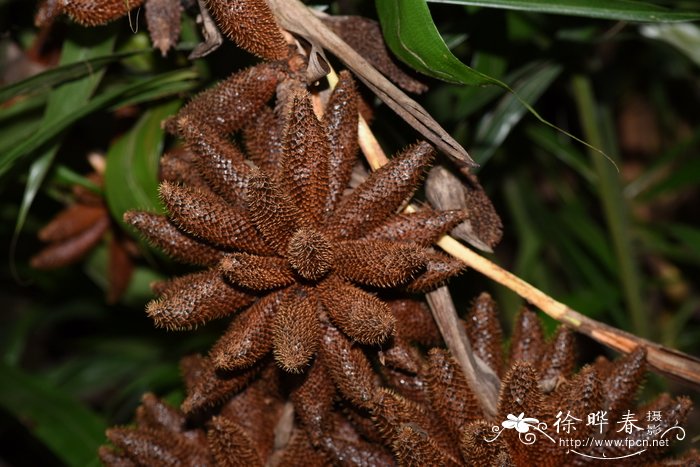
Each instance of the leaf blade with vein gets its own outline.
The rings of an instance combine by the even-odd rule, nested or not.
[[[427,0],[434,3],[444,3],[524,11],[611,20],[641,22],[679,22],[692,21],[700,19],[700,13],[687,11],[675,11],[647,2],[623,0],[485,0]]]
[[[168,116],[173,114],[179,106],[179,101],[172,101],[154,108],[145,113],[131,130],[112,145],[107,154],[107,163],[105,175],[105,191],[108,205],[112,216],[120,222],[125,211],[136,209],[155,211],[160,209],[158,194],[159,175],[158,177],[160,155],[163,148],[164,132],[161,126],[161,121]]]
[[[97,449],[104,441],[105,421],[66,393],[54,387],[44,379],[27,373],[4,363],[0,363],[0,406],[28,425],[29,430],[40,439],[67,465],[79,467],[93,464],[97,456]]]

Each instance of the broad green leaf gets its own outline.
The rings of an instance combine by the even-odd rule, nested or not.
[[[433,21],[425,0],[377,0],[376,5],[385,41],[394,54],[413,68],[427,75],[449,82],[470,85],[496,85],[510,92],[519,103],[541,122],[606,157],[603,151],[576,137],[546,120],[522,97],[511,89],[506,83],[480,72],[468,66],[455,57],[446,45]]]
[[[154,108],[145,113],[131,130],[114,143],[108,151],[105,178],[105,191],[107,202],[113,217],[121,222],[123,214],[128,210],[137,209],[156,211],[160,209],[160,204],[158,196],[159,172],[159,161],[162,153],[164,140],[164,132],[161,127],[161,123],[165,118],[174,114],[180,105],[178,101],[172,101]]]
[[[700,19],[700,13],[689,11],[676,11],[647,2],[627,0],[427,0],[436,3],[444,3],[535,12],[613,20],[637,22],[677,22],[692,21]]]
[[[425,0],[377,0],[376,5],[384,36],[388,46],[399,58],[420,72],[449,82],[471,85],[495,85],[505,88],[509,88],[506,84],[466,65],[454,56],[443,40],[433,21]]]
[[[515,84],[514,90],[520,98],[511,93],[504,96],[493,111],[488,114],[482,119],[477,127],[475,141],[470,150],[473,159],[479,164],[483,166],[500,146],[514,127],[522,118],[526,110],[521,103],[524,99],[531,106],[549,87],[560,74],[562,70],[562,66],[555,64],[546,64],[533,67],[528,76]]]
[[[101,418],[64,392],[54,387],[47,381],[40,377],[28,374],[19,369],[0,362],[0,405],[26,426],[39,439],[45,444],[67,465],[81,467],[91,464],[95,461],[98,447],[104,443],[106,424]]]
[[[108,64],[133,55],[151,52],[151,49],[124,52],[105,55],[93,58],[82,59],[77,56],[73,56],[72,49],[77,45],[69,40],[66,45],[62,59],[63,64],[16,83],[0,88],[0,103],[19,95],[28,93],[35,94],[49,90],[54,86],[86,76],[90,76],[94,80],[95,74]],[[100,43],[96,43],[96,47],[87,54],[83,54],[88,57],[103,50]],[[67,63],[63,61],[66,57],[75,58]]]

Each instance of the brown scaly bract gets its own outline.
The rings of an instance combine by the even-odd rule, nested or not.
[[[523,309],[517,319],[510,351],[510,369],[504,371],[501,332],[494,303],[487,294],[482,294],[475,302],[465,324],[475,354],[490,365],[502,378],[497,417],[490,421],[482,415],[456,361],[443,349],[430,350],[426,365],[414,375],[416,379],[424,381],[424,393],[416,397],[415,391],[406,391],[396,384],[392,402],[374,410],[377,422],[390,440],[393,451],[401,465],[428,465],[438,459],[445,465],[476,465],[551,466],[596,464],[596,459],[574,455],[559,444],[559,440],[584,440],[590,437],[607,440],[649,441],[660,438],[662,433],[676,424],[682,427],[691,407],[689,399],[682,397],[674,399],[665,394],[645,405],[637,406],[634,401],[645,372],[645,353],[639,349],[613,362],[603,358],[575,373],[574,339],[570,331],[562,326],[548,343],[544,338],[539,321],[534,313]],[[700,461],[698,454],[691,450],[680,459],[664,459],[667,450],[662,447],[650,447],[638,455],[614,460],[616,465],[689,465]],[[539,433],[533,444],[523,443],[519,431],[501,428],[501,422],[520,414],[546,422],[553,443]],[[628,410],[644,418],[649,410],[660,413],[657,431],[635,430],[631,435],[621,431],[618,423]],[[589,456],[610,458],[624,456],[640,450],[624,446],[601,445],[577,449]],[[559,411],[570,414],[580,420],[572,433],[556,432],[556,417]],[[587,414],[605,410],[608,424],[601,427],[587,424]],[[434,427],[434,421],[424,418],[426,413],[441,421],[452,444],[444,442],[445,430]],[[460,452],[455,456],[449,446],[458,446]],[[397,423],[386,424],[392,416]],[[494,427],[502,432],[497,439]],[[667,435],[667,439],[675,440],[675,434]]]
[[[107,272],[108,278],[107,302],[114,303],[121,297],[129,284],[134,266],[133,257],[136,253],[136,246],[112,220],[105,202],[100,195],[80,186],[75,186],[73,190],[74,202],[61,211],[45,226],[40,230],[38,236],[40,240],[48,245],[31,258],[30,263],[33,268],[44,270],[51,270],[77,263],[106,238],[108,242],[109,260]],[[87,176],[98,186],[102,185],[103,176],[95,172]]]
[[[350,344],[335,327],[327,326],[323,329],[325,343],[303,380],[278,369],[268,357],[248,370],[229,372],[216,371],[209,358],[197,356],[184,358],[182,365],[187,395],[181,411],[170,408],[148,394],[137,412],[136,427],[109,429],[108,436],[114,447],[101,447],[100,457],[107,466],[184,464],[250,466],[318,466],[335,465],[402,466],[541,465],[696,465],[700,458],[693,449],[675,460],[664,457],[668,449],[651,447],[634,457],[610,459],[630,454],[632,447],[603,445],[578,449],[581,453],[608,460],[597,464],[595,459],[571,454],[558,440],[583,440],[587,439],[651,441],[676,424],[682,427],[690,408],[690,400],[663,395],[639,407],[633,401],[644,374],[644,352],[639,350],[612,362],[602,358],[575,373],[572,335],[562,327],[549,342],[541,338],[527,339],[527,333],[542,336],[539,322],[533,313],[523,309],[516,323],[516,333],[510,349],[510,369],[496,370],[503,380],[496,418],[485,419],[456,361],[441,347],[399,358],[386,358],[372,365],[362,350]],[[475,302],[464,324],[477,354],[483,361],[503,363],[502,340],[494,302],[484,293]],[[546,432],[556,440],[554,444],[541,435],[530,445],[523,443],[517,431],[501,429],[501,422],[521,413],[547,423]],[[651,410],[660,413],[659,431],[640,430],[628,435],[614,424],[627,409],[641,416]],[[569,433],[555,433],[555,416],[559,410],[568,411],[582,421]],[[390,345],[410,354],[410,343],[430,341],[434,323],[428,323],[424,332]],[[388,302],[397,319],[407,308],[422,316],[421,303],[402,299]],[[608,426],[586,425],[586,414],[607,410]],[[293,406],[294,419],[285,416],[285,407]],[[531,361],[514,360],[514,356],[527,354]],[[389,367],[402,378],[387,377]],[[496,439],[495,427],[503,432]]]
[[[321,20],[342,39],[381,72],[406,91],[417,93],[425,92],[428,88],[425,84],[419,81],[404,71],[403,66],[389,51],[385,43],[379,23],[371,19],[358,16],[324,16]]]
[[[227,136],[245,126],[271,97],[282,71],[280,64],[271,63],[245,70],[193,99],[166,127],[183,137],[189,150],[196,156],[194,166],[205,185],[190,186],[164,182],[159,190],[169,218],[133,211],[124,217],[148,239],[180,260],[210,268],[158,286],[162,298],[148,304],[147,312],[157,325],[171,329],[189,329],[215,318],[222,317],[250,304],[212,349],[210,357],[218,369],[233,370],[249,367],[271,350],[279,366],[290,372],[301,372],[325,343],[348,339],[363,344],[379,344],[393,333],[395,319],[386,303],[374,294],[381,289],[402,289],[419,292],[434,287],[462,270],[462,264],[430,248],[432,243],[464,218],[463,212],[422,210],[414,214],[397,214],[397,210],[411,197],[434,153],[429,145],[421,142],[405,150],[348,194],[344,194],[356,159],[357,98],[353,79],[343,72],[321,122],[315,116],[309,96],[300,83],[288,78],[279,88],[278,109],[282,123],[271,117],[271,125],[281,130],[276,137],[280,151],[260,149],[259,145],[265,138],[246,139],[256,159],[248,161]],[[268,132],[269,126],[256,131]]]

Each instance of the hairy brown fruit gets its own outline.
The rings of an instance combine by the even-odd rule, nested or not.
[[[284,296],[284,290],[269,295],[259,300],[242,313],[238,318],[232,322],[227,330],[211,350],[210,357],[216,368],[228,370],[232,369],[249,367],[258,361],[272,349],[272,319]]]
[[[207,126],[216,133],[220,135],[228,134],[242,128],[247,121],[260,111],[264,104],[272,98],[282,71],[280,64],[276,63],[262,63],[233,74],[227,79],[200,93],[179,111],[176,117],[168,122],[168,130],[182,134],[187,130],[188,125],[206,122]]]
[[[510,350],[510,360],[514,362],[517,361],[527,362],[533,365],[538,365],[540,361],[539,359],[545,347],[543,333],[540,321],[535,313],[524,307],[522,307],[517,316]]]
[[[390,53],[384,41],[379,23],[373,20],[357,16],[327,16],[322,21],[381,72],[401,87],[410,92],[421,93],[427,90],[427,86],[405,72],[400,64]]]
[[[200,265],[210,265],[218,263],[224,253],[202,242],[197,241],[178,229],[164,216],[147,212],[133,211],[127,211],[124,215],[124,221],[134,227],[150,243],[175,259],[185,263]]]
[[[444,349],[432,349],[429,354],[429,360],[428,381],[431,400],[431,405],[448,427],[455,438],[459,436],[463,426],[469,421],[483,417],[483,414],[476,399],[472,393],[458,363]]]
[[[116,303],[125,292],[130,282],[134,267],[135,246],[132,241],[111,218],[107,205],[101,194],[93,192],[82,186],[75,185],[72,190],[74,197],[71,204],[62,210],[39,231],[38,236],[41,241],[48,244],[30,259],[30,265],[35,269],[50,270],[64,267],[82,261],[93,249],[106,240],[108,245],[107,283],[106,299],[107,303]],[[103,175],[97,171],[87,175],[88,179],[99,186],[103,185]]]
[[[273,60],[285,58],[288,53],[288,47],[265,0],[207,0],[207,4],[212,11],[218,25],[227,36],[240,47],[260,57]]]
[[[287,371],[294,373],[302,372],[316,352],[319,344],[320,332],[320,326],[317,313],[318,303],[317,298],[313,295],[309,295],[303,288],[292,288],[286,295],[278,309],[273,322],[273,342],[275,359],[280,366]]]
[[[502,338],[502,332],[498,317],[497,309],[495,301],[487,293],[483,293],[474,300],[471,306],[470,311],[466,319],[465,328],[475,354],[491,367],[500,376],[503,364]]]
[[[46,0],[41,6],[35,20],[38,26],[42,26],[59,14],[67,14],[75,21],[80,24],[87,26],[95,26],[108,23],[125,15],[131,10],[141,6],[145,0],[78,0],[64,1]]]
[[[168,218],[146,213],[127,213],[126,220],[140,230],[147,239],[177,259],[209,267],[208,272],[155,286],[162,297],[148,305],[148,313],[158,325],[173,329],[188,329],[283,290],[283,299],[265,302],[265,312],[243,313],[211,353],[216,367],[231,370],[252,365],[267,352],[262,325],[271,326],[272,352],[278,365],[291,373],[304,371],[320,346],[343,344],[347,338],[372,346],[386,341],[394,331],[396,319],[375,289],[426,290],[437,286],[460,271],[463,265],[428,247],[463,217],[463,213],[431,211],[396,216],[396,212],[412,196],[435,152],[430,145],[421,142],[410,147],[347,194],[347,190],[357,151],[357,91],[349,73],[342,73],[321,121],[316,117],[309,95],[298,81],[288,80],[278,87],[277,115],[265,105],[285,71],[280,64],[262,64],[236,74],[223,83],[200,94],[167,123],[168,129],[183,138],[196,174],[181,178],[172,173],[159,189],[168,213]],[[256,158],[252,162],[229,138],[229,134],[241,129]],[[321,322],[344,332],[342,339],[320,340]],[[366,404],[371,379],[363,380],[352,397]],[[347,358],[365,372],[356,349]],[[338,385],[349,366],[335,373]],[[254,126],[251,122],[259,111],[265,117]],[[329,366],[344,364],[342,359],[327,359]],[[260,135],[274,135],[269,145]],[[246,344],[236,345],[233,339],[244,339]]]
[[[175,46],[180,35],[180,18],[182,11],[182,6],[180,1],[174,0],[147,0],[145,4],[145,12],[149,32],[153,46],[161,51],[162,56],[165,56],[169,50]]]
[[[391,334],[394,328],[395,319],[391,313],[387,304],[373,295],[338,278],[330,278],[321,290],[321,300],[330,318],[334,324],[352,339],[363,344],[377,344],[385,341]]]
[[[370,408],[377,385],[370,363],[361,348],[355,345],[335,328],[325,324],[322,339],[322,356],[328,366],[331,378],[342,395],[359,407]]]

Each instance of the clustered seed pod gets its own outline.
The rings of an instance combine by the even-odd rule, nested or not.
[[[504,358],[502,336],[494,302],[484,293],[473,304],[463,324],[473,343],[476,354],[502,378],[496,418],[485,417],[458,365],[445,349],[437,347],[424,354],[413,343],[430,341],[432,322],[421,335],[388,345],[387,353],[403,351],[404,359],[378,358],[371,348],[354,345],[331,325],[323,328],[324,345],[301,380],[279,369],[269,357],[246,370],[221,372],[208,357],[187,357],[182,363],[187,396],[179,411],[146,394],[136,416],[136,426],[108,430],[113,447],[102,446],[99,454],[106,465],[158,465],[172,462],[202,465],[273,466],[371,465],[375,466],[478,465],[549,466],[594,464],[602,459],[625,465],[631,462],[629,445],[614,445],[615,440],[652,445],[685,422],[691,405],[687,398],[672,398],[665,394],[639,407],[633,402],[645,372],[645,355],[641,349],[611,362],[603,357],[575,372],[574,341],[569,330],[561,326],[550,341],[544,340],[538,317],[524,308],[517,318],[508,361]],[[634,465],[690,465],[700,461],[698,453],[692,449],[679,458],[667,458],[668,447],[650,447],[633,456]],[[656,413],[654,430],[619,431],[619,422],[627,412],[639,414]],[[428,318],[429,314],[419,301],[393,300],[388,303],[397,319],[405,309]],[[527,423],[543,430],[535,442],[524,443],[520,430],[514,429],[518,423]],[[614,441],[587,446],[573,453],[562,444],[590,439]],[[580,423],[571,431],[556,423],[563,414]],[[586,414],[603,414],[608,424],[586,423]]]
[[[181,139],[185,147],[163,156],[160,194],[167,216],[132,210],[123,216],[148,241],[178,261],[202,268],[186,275],[152,285],[157,297],[145,309],[156,325],[171,330],[187,329],[236,314],[208,355],[192,355],[180,361],[187,396],[177,410],[149,394],[144,396],[133,426],[108,429],[109,446],[100,448],[100,457],[107,466],[159,465],[304,466],[337,465],[405,466],[446,465],[576,465],[603,459],[664,465],[667,448],[646,449],[631,458],[616,444],[593,444],[581,456],[561,447],[561,440],[607,439],[651,443],[685,421],[691,405],[688,399],[664,395],[639,408],[633,402],[645,372],[645,354],[639,349],[613,362],[602,358],[575,373],[574,338],[563,326],[548,342],[535,314],[524,309],[516,320],[508,361],[504,358],[502,334],[494,302],[482,293],[463,323],[475,354],[502,380],[496,418],[487,418],[459,365],[444,348],[431,314],[415,294],[431,290],[461,272],[464,264],[432,248],[441,236],[453,230],[474,244],[489,250],[501,239],[501,223],[474,176],[465,191],[450,188],[447,198],[436,197],[413,213],[402,213],[436,154],[430,145],[420,142],[406,148],[380,169],[352,184],[358,163],[357,118],[362,106],[352,75],[342,71],[320,119],[302,78],[305,59],[293,56],[265,0],[209,0],[207,4],[222,31],[242,48],[271,61],[246,69],[198,95],[164,124],[168,131]],[[36,18],[41,24],[63,12],[85,25],[104,24],[145,3],[153,45],[165,52],[177,42],[181,8],[178,0],[85,0],[69,2],[44,1]],[[404,88],[421,92],[425,87],[392,64],[374,22],[356,18],[325,18],[326,23]],[[620,431],[613,425],[634,409],[658,413],[656,430]],[[574,420],[584,421],[586,414],[606,413],[608,425],[588,423],[572,434],[559,431],[563,411]],[[81,221],[68,233],[55,226],[47,239],[60,240],[102,228],[102,223],[83,222],[87,212],[82,208]],[[700,463],[700,456],[692,450],[670,463]],[[548,441],[521,437],[532,428],[542,433],[549,426]],[[456,210],[442,210],[456,195]]]
[[[108,285],[105,299],[109,303],[116,303],[129,285],[134,267],[134,256],[138,255],[135,244],[119,227],[112,219],[106,204],[101,195],[77,184],[73,189],[73,201],[39,231],[38,238],[47,245],[31,258],[30,263],[32,267],[41,270],[51,270],[68,266],[84,259],[97,245],[106,240],[108,245],[108,265],[107,269]],[[93,172],[86,177],[98,187],[102,185],[103,177],[99,172]]]
[[[133,10],[145,5],[147,23],[153,46],[159,49],[164,56],[175,46],[180,36],[182,7],[181,0],[44,0],[40,5],[35,16],[35,25],[46,26],[61,14],[68,15],[73,21],[85,26],[96,26],[105,24],[125,16]],[[260,57],[270,59],[282,59],[288,56],[288,47],[276,22],[265,0],[209,0],[205,3],[212,11],[219,26],[226,35],[240,47]]]
[[[324,328],[338,328],[344,337],[362,344],[380,344],[392,336],[395,320],[389,308],[376,294],[388,289],[423,291],[435,287],[462,270],[462,264],[430,248],[434,241],[464,219],[462,211],[437,211],[427,208],[412,214],[397,214],[397,210],[413,194],[434,151],[424,142],[408,148],[347,194],[346,190],[357,155],[357,95],[352,77],[344,71],[329,101],[323,121],[316,117],[307,91],[280,63],[261,64],[237,74],[193,99],[165,127],[182,137],[193,158],[187,171],[194,184],[162,182],[160,192],[168,217],[141,212],[128,212],[124,218],[154,244],[184,262],[208,266],[207,271],[194,273],[158,286],[161,297],[148,305],[147,312],[158,326],[174,329],[189,329],[247,306],[212,350],[211,359],[220,369],[233,370],[252,365],[271,350],[278,364],[289,372],[302,372],[324,343]],[[245,127],[246,146],[256,159],[249,159],[228,137]],[[277,102],[277,112],[265,109],[277,86],[286,102]],[[273,128],[279,131],[273,139],[264,138]],[[256,115],[263,115],[262,126],[253,124]]]

